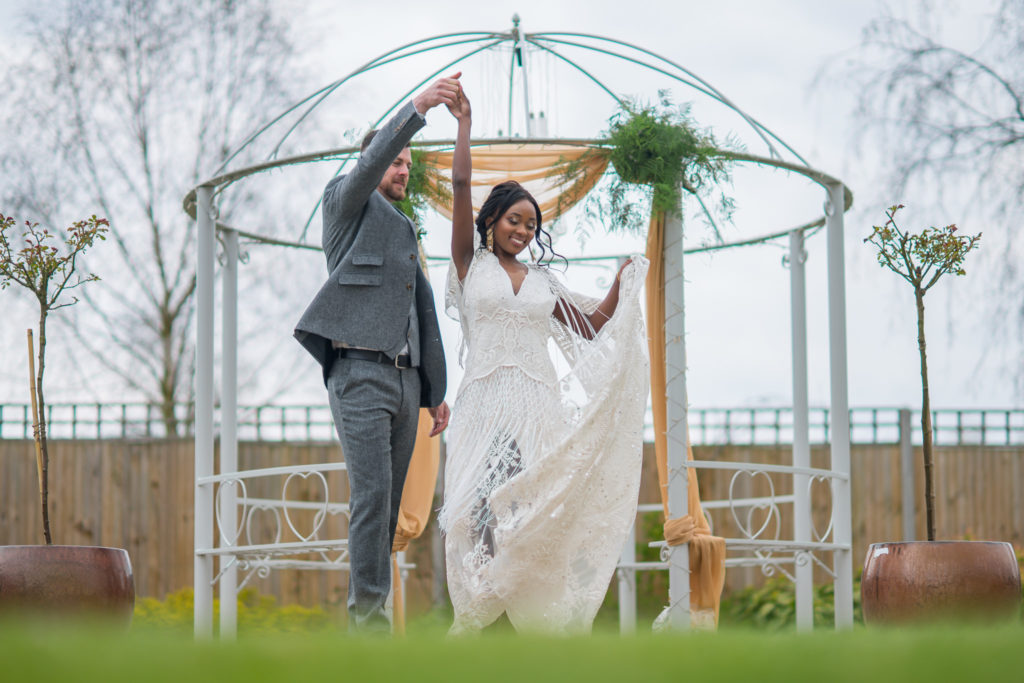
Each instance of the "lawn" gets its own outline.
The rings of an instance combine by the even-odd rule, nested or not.
[[[152,681],[195,682],[202,681],[479,681],[483,682],[606,681],[793,681],[1024,681],[1024,628],[1019,624],[998,628],[884,630],[857,628],[842,633],[823,629],[810,634],[764,633],[726,628],[718,632],[625,637],[604,633],[588,637],[548,638],[515,635],[505,630],[466,639],[446,639],[437,625],[413,625],[409,637],[394,639],[348,637],[336,631],[244,635],[236,641],[195,641],[187,631],[149,626],[116,632],[99,626],[0,623],[0,681]]]

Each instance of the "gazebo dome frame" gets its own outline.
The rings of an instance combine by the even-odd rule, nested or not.
[[[327,561],[327,551],[345,549],[345,540],[319,541],[313,535],[284,549],[241,545],[237,499],[246,477],[283,476],[315,476],[324,481],[325,502],[317,518],[347,512],[347,506],[327,503],[325,472],[344,469],[344,463],[241,472],[237,468],[237,279],[240,237],[265,244],[306,249],[320,249],[304,241],[291,241],[232,226],[218,219],[213,198],[232,184],[270,170],[317,161],[340,160],[339,174],[359,150],[349,146],[277,159],[281,146],[318,105],[349,81],[376,68],[423,53],[460,46],[469,48],[410,87],[373,125],[379,125],[403,102],[433,79],[472,56],[503,45],[513,48],[509,76],[509,133],[512,128],[512,89],[516,67],[522,71],[527,137],[474,140],[474,145],[545,143],[592,145],[600,140],[531,137],[524,52],[537,49],[570,65],[619,103],[619,97],[589,71],[561,51],[567,46],[614,57],[673,79],[737,113],[767,147],[767,155],[726,153],[733,161],[781,169],[807,178],[825,189],[824,214],[793,227],[767,232],[753,238],[684,250],[681,217],[667,217],[665,232],[666,352],[668,427],[668,516],[687,514],[687,468],[732,470],[733,476],[780,473],[794,478],[792,495],[726,501],[730,509],[765,510],[779,522],[778,503],[794,505],[793,540],[763,539],[760,531],[742,539],[727,539],[727,548],[752,554],[726,561],[730,566],[758,564],[768,573],[791,561],[796,585],[798,629],[811,628],[813,616],[812,573],[814,562],[834,576],[836,628],[849,628],[853,620],[853,577],[851,553],[849,412],[848,408],[843,214],[852,205],[852,194],[842,181],[810,166],[796,151],[693,72],[645,48],[602,36],[571,32],[523,33],[517,15],[509,32],[457,32],[418,40],[390,50],[294,104],[244,140],[213,174],[186,194],[183,208],[197,223],[197,267],[195,475],[195,634],[212,635],[212,588],[219,580],[222,597],[236,594],[238,566],[263,575],[276,566],[300,566],[304,563],[272,558],[299,552],[319,552],[333,568],[344,568],[345,562]],[[687,460],[687,410],[683,275],[683,255],[782,239],[789,242],[794,421],[793,466],[777,466]],[[810,468],[805,264],[804,237],[822,227],[826,230],[830,383],[830,469]],[[220,473],[214,473],[214,255],[218,232],[224,247],[220,455]],[[677,629],[690,625],[688,546],[661,546],[670,581],[670,624]],[[273,146],[267,161],[234,169],[229,166],[240,154],[290,115],[297,117]],[[815,480],[830,483],[833,513],[826,533],[818,535],[811,520],[810,489]],[[234,600],[221,599],[221,634],[232,635],[235,628]],[[628,578],[641,566],[620,563],[620,587],[628,590]],[[453,146],[454,140],[416,141],[413,146],[441,148]],[[832,569],[815,556],[816,552],[832,553]],[[214,557],[221,557],[221,572],[214,577]],[[214,542],[215,522],[220,531],[220,546]],[[316,212],[315,207],[306,222],[307,229]],[[774,555],[791,553],[790,561]]]

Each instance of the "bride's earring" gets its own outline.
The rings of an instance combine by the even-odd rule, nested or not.
[[[535,263],[537,259],[532,247],[532,242],[528,244],[528,245],[531,261]]]
[[[488,251],[494,252],[494,247],[493,249],[494,243],[493,228],[488,228],[486,242]]]

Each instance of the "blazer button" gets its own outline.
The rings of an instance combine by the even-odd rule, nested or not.
[[[411,290],[412,289],[412,285],[411,283],[407,283],[406,288],[407,286],[407,290]]]
[[[410,254],[409,258],[411,259],[409,260],[415,260],[415,254]]]

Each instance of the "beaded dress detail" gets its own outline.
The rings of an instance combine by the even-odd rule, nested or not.
[[[457,395],[448,432],[444,504],[438,519],[445,535],[448,587],[456,614],[452,632],[481,629],[506,612],[517,629],[569,632],[588,631],[605,594],[636,511],[642,456],[642,427],[649,389],[647,343],[639,300],[648,262],[639,256],[622,272],[617,310],[591,341],[573,333],[552,315],[556,308],[594,312],[599,301],[570,293],[548,269],[531,265],[517,294],[494,254],[478,249],[462,284],[451,266],[445,305],[462,326],[465,373]],[[569,369],[557,372],[551,353],[559,349]]]

